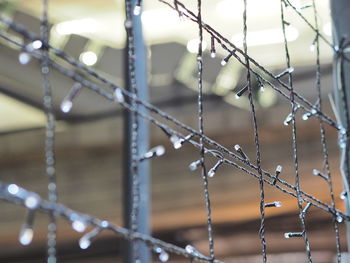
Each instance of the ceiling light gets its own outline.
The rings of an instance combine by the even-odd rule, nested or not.
[[[97,23],[94,19],[88,18],[84,19],[74,20],[62,22],[56,25],[56,32],[61,35],[77,34],[88,33],[92,33],[97,31]]]
[[[332,36],[332,29],[331,22],[327,22],[329,23],[324,24],[323,29],[324,33],[328,36]]]
[[[197,53],[199,48],[199,39],[191,39],[193,40],[189,40],[187,44],[187,50],[191,53]],[[207,45],[205,41],[202,41],[202,51],[204,51],[205,50]]]
[[[243,1],[229,0],[221,0],[216,6],[216,10],[220,17],[229,18],[234,18],[241,17],[244,10],[244,6]],[[249,14],[249,16],[256,17],[266,16],[270,16],[272,12],[275,12],[279,6],[277,1],[275,1],[275,4],[271,3],[266,4],[266,1],[256,0],[252,0],[247,2],[247,7]]]
[[[282,29],[276,28],[272,29],[269,29],[265,30],[248,32],[247,37],[247,45],[250,46],[257,46],[273,44],[282,43],[284,42],[283,32]],[[289,42],[296,40],[299,36],[299,33],[297,29],[291,26],[290,26],[286,28],[286,37]],[[243,34],[241,33],[233,36],[232,40],[235,45],[242,47],[243,45]]]
[[[90,51],[86,51],[86,52],[81,53],[80,58],[81,61],[88,66],[90,66],[94,65],[97,61],[97,56],[94,52]]]

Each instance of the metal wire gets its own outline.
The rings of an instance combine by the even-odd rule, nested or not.
[[[55,153],[54,149],[55,145],[55,120],[52,97],[52,90],[49,78],[49,53],[48,49],[45,45],[42,50],[43,56],[41,67],[41,71],[43,79],[43,103],[47,121],[46,125],[45,152],[46,174],[48,178],[48,199],[52,202],[57,202],[58,200],[55,165]],[[47,241],[47,263],[56,263],[56,240],[57,228],[56,219],[52,211],[49,215],[49,219]],[[43,7],[41,21],[41,39],[48,43],[49,39],[48,18],[48,0],[43,0]]]
[[[215,259],[213,229],[211,214],[211,204],[209,193],[208,177],[205,164],[205,156],[209,154],[221,161],[257,179],[259,183],[260,195],[260,209],[261,219],[259,235],[261,239],[263,262],[267,262],[265,232],[265,201],[264,184],[268,184],[285,193],[297,199],[302,232],[308,261],[312,263],[311,249],[306,228],[305,217],[302,204],[307,203],[329,213],[334,220],[333,225],[336,235],[337,259],[339,263],[341,259],[340,254],[339,229],[336,219],[339,216],[348,221],[350,217],[335,208],[334,194],[330,171],[326,137],[324,123],[338,130],[343,128],[322,111],[320,72],[320,62],[319,39],[324,40],[330,47],[334,49],[333,45],[323,36],[319,32],[317,18],[317,12],[314,0],[313,4],[315,23],[315,27],[287,0],[281,0],[281,17],[287,68],[291,67],[288,44],[286,37],[284,13],[284,6],[290,6],[297,14],[314,32],[316,36],[316,86],[319,102],[315,105],[294,90],[291,72],[287,72],[288,76],[288,83],[283,82],[279,75],[275,75],[256,61],[248,54],[247,39],[247,0],[244,0],[243,25],[243,49],[239,48],[202,20],[202,0],[197,0],[197,14],[188,9],[184,4],[176,0],[158,0],[175,10],[179,15],[187,18],[197,24],[199,40],[197,60],[198,68],[198,130],[189,127],[153,105],[139,99],[136,90],[134,41],[132,19],[132,6],[130,0],[126,4],[126,25],[128,40],[128,56],[130,91],[123,89],[71,57],[67,56],[64,52],[49,45],[48,41],[47,4],[48,0],[43,0],[44,8],[42,19],[42,31],[40,39],[43,44],[42,52],[31,50],[26,46],[1,33],[0,37],[20,47],[30,55],[42,61],[42,69],[44,89],[44,108],[48,117],[46,144],[46,157],[51,156],[50,162],[46,159],[47,168],[49,179],[49,201],[40,200],[40,209],[49,213],[53,227],[49,229],[48,252],[48,262],[52,263],[56,262],[56,228],[55,221],[57,216],[62,216],[72,221],[70,213],[77,213],[92,226],[101,226],[101,221],[88,215],[83,215],[69,209],[57,203],[56,182],[54,174],[54,118],[50,84],[48,78],[49,66],[78,82],[105,98],[112,101],[117,100],[112,92],[103,88],[74,71],[66,68],[49,57],[49,51],[58,58],[62,59],[78,70],[107,85],[114,92],[117,88],[128,100],[119,102],[122,106],[133,113],[132,142],[133,205],[131,214],[132,222],[131,230],[113,226],[108,221],[108,229],[119,234],[124,238],[134,241],[140,240],[149,245],[157,245],[168,251],[196,260],[207,262],[220,262]],[[146,119],[164,131],[168,136],[174,135],[185,137],[184,132],[190,132],[194,136],[186,142],[199,149],[207,218],[208,237],[210,256],[197,255],[170,244],[137,232],[137,220],[139,196],[138,165],[138,149],[137,145],[138,131],[137,116]],[[256,163],[252,162],[247,158],[231,151],[217,142],[205,135],[203,117],[203,70],[202,49],[204,33],[208,34],[213,42],[219,45],[234,59],[243,65],[247,70],[247,81],[248,97],[252,115],[256,153]],[[263,170],[261,166],[261,154],[256,112],[253,98],[252,77],[256,77],[261,84],[269,86],[291,103],[291,119],[293,158],[295,174],[295,181],[293,186],[282,179],[276,177],[273,173]],[[298,107],[307,112],[316,111],[313,115],[319,120],[323,157],[330,193],[331,201],[330,205],[301,190],[300,181],[297,142],[297,135],[295,114]],[[5,18],[0,16],[0,21],[4,23],[27,39],[33,41],[39,38],[23,27]],[[26,195],[31,193],[23,189],[25,196],[12,196],[8,192],[8,185],[0,184],[0,198],[13,202],[23,204]],[[342,84],[344,108],[347,108],[346,92]],[[141,108],[148,109],[150,113],[144,113]],[[170,127],[166,122],[171,122],[175,128]],[[344,73],[341,69],[341,80]],[[342,59],[339,66],[342,69]],[[347,120],[347,129],[350,121]]]
[[[267,262],[266,248],[265,229],[265,198],[263,177],[262,173],[261,164],[261,158],[259,137],[257,121],[255,106],[253,100],[251,79],[250,70],[250,63],[249,59],[245,56],[245,63],[247,66],[247,76],[248,97],[252,114],[253,125],[254,133],[254,139],[256,150],[256,165],[258,169],[259,179],[260,201],[260,210],[261,220],[259,232],[259,236],[261,240],[262,251],[263,263]],[[248,55],[247,38],[247,0],[244,0],[243,21],[243,45],[244,53]]]

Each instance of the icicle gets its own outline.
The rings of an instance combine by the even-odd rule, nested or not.
[[[214,177],[215,174],[217,170],[224,161],[222,159],[220,160],[210,169],[208,173],[208,177]]]
[[[71,89],[62,102],[60,106],[62,112],[66,113],[70,112],[71,109],[73,105],[73,101],[74,99],[79,93],[82,87],[82,86],[80,83],[76,82]]]
[[[248,83],[247,85],[242,88],[242,89],[237,92],[235,96],[236,96],[236,99],[239,99],[248,89]]]
[[[279,176],[282,171],[282,166],[280,165],[278,165],[275,170],[275,176],[273,181],[272,184],[275,185]]]
[[[20,231],[19,236],[19,241],[22,245],[26,246],[30,244],[33,238],[34,233],[33,230],[34,215],[35,211],[31,209],[30,208],[27,212],[26,218],[24,223]]]
[[[216,56],[215,41],[215,39],[212,35],[211,38],[211,47],[210,54],[211,58],[215,58]]]
[[[201,163],[201,160],[198,160],[193,162],[189,165],[189,169],[192,171],[195,171]]]
[[[299,237],[303,237],[303,232],[287,232],[289,233],[285,233],[284,236],[286,238]]]
[[[266,202],[265,207],[277,207],[277,208],[282,206],[282,202],[278,201],[275,201],[271,203],[267,203]]]
[[[151,149],[144,154],[144,155],[138,160],[141,161],[152,158],[153,157],[157,157],[161,156],[165,153],[165,149],[164,146],[160,145],[158,146],[157,146]]]
[[[248,161],[249,159],[240,146],[241,145],[236,144],[234,147],[234,148],[242,157],[244,159]]]
[[[275,78],[280,78],[286,75],[287,74],[289,74],[293,72],[294,70],[294,68],[292,67],[290,67],[284,70],[284,71],[277,75],[275,75]]]

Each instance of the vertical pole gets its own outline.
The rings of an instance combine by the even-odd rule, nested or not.
[[[350,195],[349,187],[350,181],[350,169],[349,135],[349,123],[350,115],[349,111],[350,99],[350,63],[342,58],[343,55],[348,56],[345,49],[343,51],[342,43],[348,42],[350,39],[350,26],[349,22],[350,6],[350,0],[330,0],[333,30],[333,40],[335,47],[334,65],[333,69],[334,87],[334,100],[336,105],[338,118],[341,126],[341,129],[339,133],[339,144],[341,155],[341,162],[340,166],[343,180],[344,189],[346,193],[345,204],[347,214],[350,213],[349,199]],[[348,253],[350,253],[350,222],[346,221],[347,229]]]
[[[147,121],[132,113],[126,110],[124,113],[124,154],[123,189],[123,218],[125,227],[131,229],[132,221],[131,217],[133,204],[133,181],[132,160],[133,156],[132,151],[132,137],[134,118],[137,118],[138,125],[137,152],[141,155],[149,150],[149,129]],[[147,68],[147,59],[145,46],[142,32],[141,15],[132,15],[131,19],[133,27],[133,32],[135,60],[135,66],[136,86],[138,97],[144,101],[148,101]],[[146,160],[138,163],[139,199],[137,218],[137,223],[138,231],[145,234],[150,234],[149,225],[149,214],[150,206],[149,199],[150,195],[149,190],[149,162]],[[145,244],[141,242],[137,242],[137,248],[135,249],[135,242],[125,241],[125,246],[123,252],[123,263],[135,263],[136,259],[135,250],[138,253],[138,257],[142,263],[150,263],[150,254],[149,250]],[[125,85],[127,90],[132,91],[130,74],[128,44],[129,39],[127,36],[127,43],[124,54],[125,70]],[[131,0],[131,6],[134,7],[137,0]],[[146,109],[140,107],[139,110],[146,112]]]

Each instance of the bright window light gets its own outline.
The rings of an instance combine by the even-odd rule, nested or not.
[[[198,52],[199,44],[199,39],[191,39],[193,40],[189,40],[187,44],[187,50],[191,53],[196,53]],[[207,46],[205,41],[203,41],[202,44],[202,50],[203,52],[206,48],[206,46]]]
[[[283,43],[284,41],[283,33],[282,29],[276,28],[274,29],[269,29],[265,30],[248,32],[247,37],[247,45],[250,46],[259,46],[272,44]],[[297,29],[293,27],[290,26],[286,28],[286,37],[289,42],[294,41],[299,37],[299,33]],[[243,45],[243,34],[241,33],[233,36],[232,40],[235,45],[242,47]]]
[[[332,29],[331,22],[327,22],[329,23],[324,24],[323,29],[324,33],[328,36],[332,36]]]
[[[77,34],[88,33],[92,33],[97,31],[97,23],[94,19],[88,18],[84,19],[74,20],[62,22],[56,25],[56,32],[61,35]]]
[[[97,61],[97,56],[94,52],[90,51],[86,51],[86,52],[81,53],[80,58],[81,61],[88,66],[90,66],[94,65]]]

